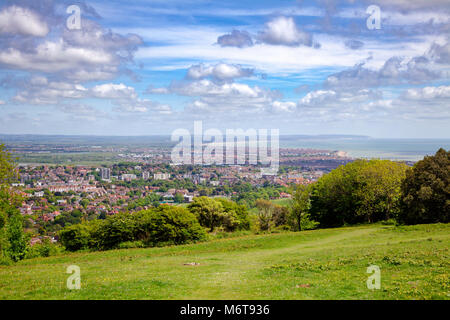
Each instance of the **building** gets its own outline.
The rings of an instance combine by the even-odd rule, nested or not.
[[[157,180],[166,180],[170,179],[170,174],[168,173],[158,173],[154,174],[154,179]]]
[[[150,178],[150,173],[147,171],[143,171],[142,174],[142,179],[145,180],[149,180]]]
[[[137,179],[137,176],[134,174],[122,174],[121,177],[122,180],[125,181],[129,181]]]
[[[44,191],[36,191],[38,192],[34,192],[34,196],[37,197],[43,197],[44,195]]]
[[[100,168],[100,175],[102,180],[107,180],[108,182],[111,178],[111,172],[110,168]]]

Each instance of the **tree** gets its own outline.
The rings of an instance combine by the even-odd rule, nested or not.
[[[4,187],[8,185],[12,182],[17,178],[17,173],[16,173],[14,160],[10,152],[7,151],[5,146],[2,144],[0,144],[0,186]]]
[[[75,251],[83,249],[86,249],[90,247],[90,240],[92,232],[92,222],[84,223],[68,226],[58,232],[59,236],[61,242],[67,250],[71,251]]]
[[[427,156],[422,160],[417,162],[412,169],[407,171],[406,177],[401,186],[402,195],[401,202],[401,210],[397,218],[399,222],[407,224],[430,223],[435,223],[439,222],[448,223],[450,218],[450,152],[442,148],[438,150],[434,156]]]
[[[290,211],[289,213],[289,208],[285,206],[274,204],[273,207],[273,217],[272,217],[274,225],[278,227],[279,226],[288,225],[289,221],[289,217]]]
[[[192,203],[188,207],[189,210],[196,215],[197,218],[201,225],[209,228],[211,232],[215,229],[214,228],[222,225],[224,216],[224,210],[222,204],[208,197],[203,196],[194,198]]]
[[[229,231],[233,231],[237,229],[240,230],[248,230],[250,227],[250,221],[248,213],[247,207],[243,205],[240,205],[230,200],[223,198],[216,199],[222,206],[224,210],[224,219],[223,223],[226,230]]]
[[[177,203],[182,203],[184,202],[184,198],[183,194],[179,193],[176,193],[174,197],[174,201]]]
[[[85,209],[86,209],[90,202],[88,199],[84,198],[80,201],[80,205]]]
[[[298,232],[302,230],[301,224],[302,226],[302,218],[307,215],[310,208],[310,197],[311,189],[310,185],[298,185],[294,193],[293,198],[291,210],[291,216]]]
[[[401,186],[402,182],[405,177],[408,168],[405,164],[386,160],[379,160],[370,162],[361,169],[356,179],[357,190],[355,191],[359,204],[356,214],[363,219],[370,223],[375,221],[386,220],[397,215],[400,209]]]
[[[26,254],[28,246],[28,238],[23,230],[23,219],[19,212],[16,212],[10,216],[8,220],[7,231],[7,235],[9,244],[7,250],[9,256],[12,260],[16,262],[23,259]]]
[[[23,230],[22,222],[22,218],[17,208],[21,205],[22,199],[14,189],[9,185],[17,179],[17,174],[15,162],[11,155],[6,149],[4,145],[0,145],[0,258],[12,259],[14,261],[22,260],[25,256],[28,245],[27,238]]]
[[[367,222],[374,222],[387,219],[397,214],[399,210],[400,187],[407,168],[405,164],[384,160],[357,160],[338,168],[323,176],[313,185],[311,193],[311,200],[310,215],[312,219],[319,222],[321,227],[335,227],[347,224],[353,224]]]
[[[271,224],[273,217],[274,206],[272,202],[268,200],[261,199],[257,199],[259,200],[256,200],[256,206],[258,209],[258,218],[260,229],[264,231],[269,230],[271,226]]]

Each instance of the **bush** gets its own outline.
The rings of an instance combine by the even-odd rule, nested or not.
[[[96,220],[100,222],[96,227],[91,227],[91,232],[92,242],[91,247],[102,250],[118,248],[119,244],[123,242],[135,240],[136,224],[136,219],[132,214],[126,213],[120,213],[101,220]]]
[[[401,186],[402,195],[401,202],[401,210],[396,219],[401,223],[409,224],[430,223],[438,223],[436,222],[448,223],[450,218],[450,152],[440,148],[434,156],[427,156],[422,160],[417,162],[412,169],[407,171],[406,177]]]
[[[60,246],[56,244],[51,243],[48,239],[44,239],[42,243],[38,243],[34,245],[29,248],[26,255],[26,259],[32,258],[53,256],[61,253],[64,252],[63,248]]]
[[[0,267],[1,265],[6,266],[8,266],[13,264],[14,263],[9,257],[5,256],[0,256]]]
[[[92,229],[91,224],[87,223],[78,224],[69,226],[59,231],[59,238],[62,244],[67,250],[72,251],[76,251],[89,248],[90,246]]]
[[[246,230],[240,230],[232,232],[221,231],[213,233],[209,233],[208,236],[208,240],[223,239],[236,237],[240,237],[249,235],[253,234],[252,231]]]
[[[202,240],[206,238],[206,233],[200,225],[195,216],[183,207],[161,206],[156,209],[138,212],[135,216],[136,222],[135,239],[143,241],[147,244],[153,246],[169,244],[182,244]]]
[[[259,227],[261,231],[265,231],[270,230],[271,226],[272,226],[273,214],[275,206],[271,201],[262,199],[258,199],[256,202],[256,206],[258,209],[257,215],[258,219]]]
[[[319,226],[319,222],[312,220],[311,219],[309,214],[306,214],[302,216],[301,221],[301,230],[311,230],[315,229]]]
[[[158,246],[170,244],[180,244],[203,240],[207,235],[196,219],[194,215],[184,208],[180,207],[164,206],[148,210],[137,212],[133,214],[127,213],[123,213],[108,217],[103,220],[95,220],[88,222],[67,227],[61,230],[59,234],[62,243],[67,250],[74,251],[88,248],[92,249],[105,250],[119,248],[149,246]]]
[[[274,208],[273,215],[273,222],[276,228],[277,227],[285,225],[288,225],[290,211],[288,207],[275,204],[273,204]]]
[[[141,241],[127,241],[119,244],[118,248],[121,249],[142,248],[146,247],[146,245]]]
[[[211,198],[204,196],[194,198],[193,202],[188,206],[189,211],[193,213],[199,221],[200,225],[209,228],[211,232],[215,230],[213,229],[216,227],[222,226],[224,222],[224,209],[221,203]]]
[[[397,225],[397,221],[394,219],[387,219],[389,220],[383,221],[380,223],[383,225]]]
[[[230,200],[223,198],[219,198],[215,200],[222,204],[225,215],[224,216],[224,226],[227,231],[244,230],[250,230],[250,220],[248,210],[245,205],[240,205]]]

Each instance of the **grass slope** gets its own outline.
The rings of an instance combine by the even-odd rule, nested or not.
[[[11,266],[0,266],[0,299],[449,299],[449,256],[450,224],[442,224],[401,227],[377,225],[264,235],[255,235],[218,240],[197,244],[160,248],[114,250],[105,252],[79,253],[23,261]],[[81,268],[81,290],[67,290],[66,285],[66,267],[73,264]],[[381,267],[381,290],[368,290],[366,284],[368,276],[366,269],[371,263]],[[184,265],[193,261],[200,265]]]

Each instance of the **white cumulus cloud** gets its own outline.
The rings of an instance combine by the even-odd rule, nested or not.
[[[13,5],[14,6],[7,7],[0,11],[0,33],[5,33],[27,35],[35,36],[39,37],[43,37],[47,35],[49,31],[49,29],[46,22],[41,20],[40,16],[36,13],[26,8],[24,8]]]
[[[281,16],[274,19],[265,24],[265,29],[259,35],[259,40],[263,42],[268,44],[279,45],[296,46],[303,45],[311,46],[312,42],[312,38],[310,34],[299,29],[296,24],[292,17],[285,17]]]

